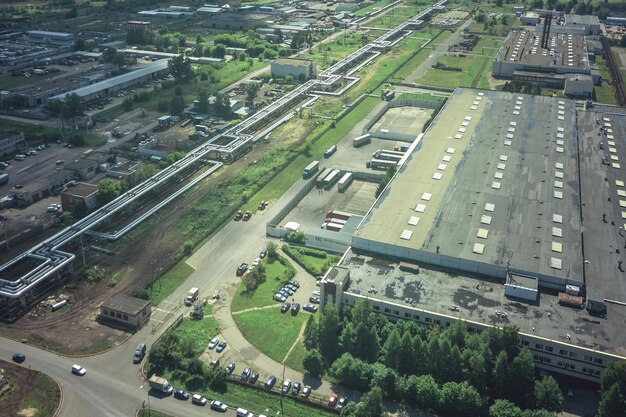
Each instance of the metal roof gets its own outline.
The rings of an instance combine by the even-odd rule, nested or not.
[[[167,69],[169,60],[164,59],[162,60],[156,61],[144,67],[123,75],[118,76],[64,93],[52,97],[49,99],[54,99],[63,100],[66,96],[74,93],[81,97],[85,97],[103,90],[121,85],[122,84],[130,82],[147,75]]]

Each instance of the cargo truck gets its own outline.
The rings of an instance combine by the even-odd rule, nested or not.
[[[324,180],[332,171],[332,169],[328,168],[327,168],[317,177],[316,182],[316,187],[318,188],[322,188],[324,185]]]
[[[150,388],[169,395],[175,390],[173,388],[166,379],[155,375],[154,375],[148,380]]]
[[[324,180],[324,187],[326,190],[330,190],[333,186],[339,179],[341,174],[340,170],[336,169],[331,172]]]
[[[372,159],[371,161],[367,161],[366,163],[366,167],[368,168],[375,169],[380,169],[385,170],[389,169],[389,167],[397,165],[397,161],[386,160],[376,159]]]
[[[371,136],[370,134],[366,134],[361,136],[360,136],[353,139],[353,147],[359,147],[369,143],[371,143]]]
[[[328,149],[324,152],[324,158],[329,158],[337,151],[337,147],[338,146],[334,145]]]
[[[303,179],[308,179],[312,177],[319,169],[319,161],[313,161],[304,169],[303,174]]]
[[[338,190],[339,192],[343,192],[349,187],[353,180],[353,174],[349,172],[345,173],[338,183]]]
[[[409,147],[410,146],[404,145],[397,145],[395,146],[394,147],[394,151],[397,151],[404,152],[408,151]]]
[[[194,287],[189,290],[189,291],[187,296],[185,300],[185,305],[189,306],[193,304],[194,301],[198,298],[199,290],[198,288]]]

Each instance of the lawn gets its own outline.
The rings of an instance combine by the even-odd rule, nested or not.
[[[173,332],[182,340],[189,338],[195,342],[195,354],[199,355],[206,350],[209,341],[218,334],[218,322],[211,316],[212,312],[212,307],[208,305],[204,307],[204,318],[200,320],[193,320],[189,317],[185,317],[182,322]]]
[[[289,278],[289,270],[295,271],[287,259],[283,259],[287,266],[277,260],[272,262],[266,257],[261,264],[265,267],[266,273],[266,281],[261,284],[253,291],[248,291],[241,281],[231,302],[231,311],[236,312],[256,307],[271,305],[276,303],[272,297],[284,284]]]
[[[186,258],[177,263],[169,270],[155,281],[149,290],[151,303],[155,306],[159,304],[187,279],[194,271],[194,269],[186,263]]]
[[[289,312],[285,313],[281,313],[278,304],[275,308],[251,311],[233,315],[234,320],[239,329],[244,337],[259,350],[276,361],[282,363],[287,353],[297,338],[301,328],[310,314],[301,311],[297,316],[292,316]]]
[[[495,36],[483,35],[477,44],[474,48],[472,52],[491,57],[495,57],[499,49],[504,42],[505,38]]]
[[[314,276],[319,276],[324,275],[329,268],[337,264],[340,258],[338,255],[332,255],[320,250],[313,249],[300,246],[287,245],[283,245],[282,250],[309,273]]]
[[[176,417],[172,415],[152,409],[145,409],[143,410],[139,410],[137,414],[138,417]]]
[[[608,104],[617,105],[617,100],[614,85],[609,85],[604,82],[603,81],[602,86],[595,86],[594,89],[597,102]],[[597,54],[596,60],[601,76],[603,80],[612,80],[611,74],[607,67],[606,62],[603,56]]]
[[[424,7],[413,7],[395,6],[391,8],[383,15],[370,21],[367,26],[371,27],[386,28],[391,29],[405,22],[409,18],[418,14]]]
[[[379,1],[372,3],[361,9],[355,12],[354,11],[355,16],[360,17],[364,16],[371,12],[373,12],[375,8],[380,9],[384,8],[386,6],[392,2],[394,0],[379,0]]]
[[[22,407],[24,409],[28,409],[33,408],[37,410],[35,415],[38,417],[50,417],[54,416],[59,406],[60,398],[60,389],[57,383],[50,377],[44,374],[36,372],[34,380],[28,380],[29,387],[28,394],[23,398]]]
[[[305,372],[303,365],[303,361],[306,351],[302,343],[297,343],[285,361],[285,365],[293,369],[303,373]]]
[[[438,61],[450,67],[462,68],[461,72],[450,71],[431,68],[425,75],[417,79],[416,83],[428,86],[433,86],[447,88],[454,88],[458,86],[465,87],[490,88],[486,78],[491,70],[491,58],[486,57],[468,56],[463,57],[447,56],[443,56]]]

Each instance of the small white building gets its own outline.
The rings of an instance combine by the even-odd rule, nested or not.
[[[289,75],[293,76],[294,78],[302,81],[317,77],[317,66],[315,60],[305,59],[283,58],[272,61],[271,66],[271,73],[273,78],[283,78]]]

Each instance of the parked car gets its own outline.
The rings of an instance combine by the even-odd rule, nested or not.
[[[284,287],[283,286],[282,291],[286,292],[289,296],[293,296],[294,295],[294,291],[293,291],[286,287]]]
[[[267,377],[264,384],[266,389],[270,389],[271,390],[275,384],[277,379],[276,380],[276,376],[271,375]]]
[[[252,372],[247,382],[251,384],[255,384],[257,381],[259,377],[259,373],[255,371],[256,372]]]
[[[289,302],[285,302],[281,307],[281,313],[285,313],[286,312],[290,309],[291,305]]]
[[[263,259],[264,258],[265,258],[267,253],[266,250],[262,250],[259,254],[259,258]]]
[[[317,310],[317,306],[316,306],[313,304],[306,304],[302,306],[303,310],[308,311],[312,313],[315,313]]]
[[[300,288],[300,284],[296,281],[292,280],[288,280],[290,281],[287,281],[287,285],[288,284],[295,286],[296,288]]]
[[[252,265],[253,267],[257,267],[261,262],[261,258],[259,257],[258,257],[253,261]]]
[[[285,289],[286,288],[290,290],[295,293],[295,291],[296,293],[298,288],[292,285],[292,284],[289,284],[285,285]]]
[[[249,378],[251,374],[251,368],[247,367],[243,370],[243,371],[240,378],[243,381],[247,381]]]
[[[338,399],[337,394],[335,394],[333,393],[330,397],[328,402],[328,406],[333,408],[336,406]]]
[[[289,297],[289,293],[283,288],[279,290],[278,293],[282,295],[282,296],[286,298]]]
[[[317,296],[312,296],[309,298],[309,302],[317,304],[321,303],[320,302],[320,298]]]
[[[308,398],[311,392],[311,387],[307,385],[305,385],[302,389],[302,393],[299,395],[303,398]]]
[[[222,340],[216,347],[216,352],[220,353],[226,348],[227,344],[228,343],[224,340]]]
[[[71,373],[72,373],[76,375],[83,376],[86,374],[86,370],[81,366],[76,364],[74,364],[71,369]]]
[[[25,355],[22,353],[16,353],[12,355],[12,360],[17,363],[21,363],[25,361]]]
[[[289,379],[285,379],[283,383],[281,389],[283,393],[288,393],[291,387],[291,380]]]
[[[194,394],[192,397],[192,403],[198,405],[205,406],[207,402],[207,399],[204,397],[198,394]]]
[[[228,406],[225,404],[217,400],[213,400],[210,404],[210,408],[215,411],[223,412],[227,412],[228,410]]]
[[[280,293],[276,293],[273,297],[274,300],[280,302],[284,302],[286,301],[286,297],[284,295]]]
[[[236,366],[234,362],[229,362],[226,367],[227,373],[230,375],[234,371],[235,367]]]
[[[291,314],[294,316],[296,316],[298,313],[300,309],[300,304],[298,303],[293,303],[291,309]]]
[[[295,382],[291,390],[292,395],[297,396],[301,388],[301,383],[299,382]]]
[[[215,337],[209,342],[208,347],[210,349],[214,349],[219,343],[219,339],[216,337]]]
[[[174,392],[174,398],[182,400],[186,400],[189,399],[190,395],[189,393],[184,390],[179,389]]]
[[[337,403],[336,407],[339,411],[340,410],[347,404],[348,400],[346,397],[340,397]]]

